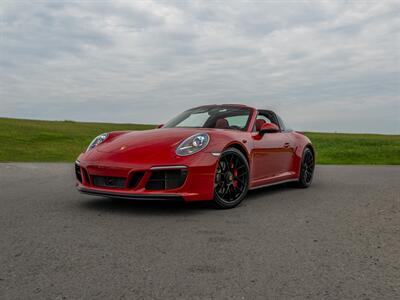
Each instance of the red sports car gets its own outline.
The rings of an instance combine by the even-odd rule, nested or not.
[[[309,139],[302,134],[288,129],[278,115],[269,110],[257,109],[243,105],[207,105],[188,110],[156,129],[143,131],[120,131],[101,134],[92,141],[86,151],[79,156],[75,164],[78,190],[85,193],[96,195],[134,199],[181,199],[188,201],[213,200],[220,208],[231,208],[237,206],[245,197],[248,190],[285,182],[293,181],[300,187],[308,187],[312,182],[315,164],[315,151]]]

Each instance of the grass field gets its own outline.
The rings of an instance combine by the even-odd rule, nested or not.
[[[87,146],[94,137],[101,133],[116,130],[142,130],[154,128],[154,125],[130,124],[88,123],[68,121],[43,121],[0,118],[0,162],[72,162]],[[393,164],[400,165],[400,135],[351,134],[327,133],[314,133],[305,133],[313,142],[317,150],[317,163],[322,164]]]
[[[126,124],[90,123],[67,121],[43,121],[16,119],[0,118],[0,161],[12,162],[65,162],[74,161],[80,152],[81,153],[96,136],[104,132],[119,130],[142,130],[154,128],[154,125]]]

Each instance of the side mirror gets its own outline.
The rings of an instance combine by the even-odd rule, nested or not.
[[[165,125],[163,124],[161,124],[156,127],[157,128],[161,128]]]
[[[271,123],[264,123],[261,128],[259,132],[260,135],[264,135],[266,133],[273,133],[280,132],[280,131],[279,127],[275,124]]]

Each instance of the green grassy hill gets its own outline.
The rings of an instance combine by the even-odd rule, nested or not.
[[[142,130],[154,128],[154,125],[131,124],[88,123],[68,121],[44,121],[17,119],[0,118],[0,161],[27,162],[67,162],[74,161],[79,154],[83,151],[96,136],[104,132],[120,130]]]
[[[117,130],[142,130],[154,128],[154,125],[132,124],[88,123],[68,121],[43,121],[0,118],[0,162],[72,162],[85,149],[92,139],[100,133]],[[317,163],[322,164],[400,164],[400,135],[352,134],[324,133],[314,133],[305,133],[313,142],[317,150]]]

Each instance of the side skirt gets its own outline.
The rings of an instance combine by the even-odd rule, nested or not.
[[[295,178],[294,179],[290,179],[274,182],[258,186],[249,188],[249,190],[253,190],[266,187],[277,185],[285,183],[297,181],[299,179]]]

